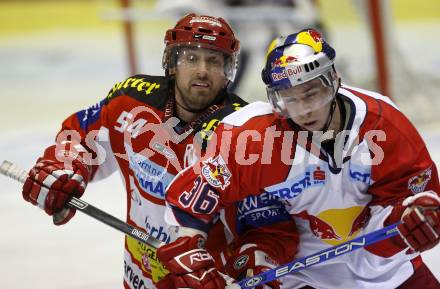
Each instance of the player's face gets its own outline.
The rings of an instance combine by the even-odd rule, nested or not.
[[[331,105],[331,100],[333,96],[333,87],[325,86],[320,79],[315,79],[305,83],[288,89],[282,90],[279,92],[284,102],[287,111],[293,121],[305,129],[311,131],[319,131],[324,127],[327,121]]]
[[[220,90],[224,88],[227,82],[225,74],[225,62],[224,55],[220,52],[203,48],[194,48],[188,47],[181,50],[178,56],[176,68],[176,98],[189,108],[196,109],[200,109],[205,107],[214,100]]]

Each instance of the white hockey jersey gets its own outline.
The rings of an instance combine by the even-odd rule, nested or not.
[[[344,242],[387,225],[386,220],[394,206],[410,195],[429,190],[440,192],[437,170],[421,138],[414,127],[389,99],[379,94],[342,85],[338,93],[344,104],[346,112],[345,130],[336,139],[333,155],[324,150],[310,134],[297,132],[289,120],[279,119],[272,114],[270,105],[262,102],[253,103],[225,118],[216,132],[219,137],[223,137],[214,154],[202,160],[176,177],[167,191],[166,201],[171,205],[167,211],[168,221],[174,225],[180,222],[177,211],[184,211],[199,220],[209,221],[225,206],[242,200],[249,205],[264,200],[278,199],[283,201],[287,210],[294,219],[300,235],[299,250],[296,257],[303,257]],[[308,285],[317,288],[395,288],[410,277],[421,261],[418,254],[408,255],[389,239],[367,247],[316,265],[284,278],[283,288],[301,288]],[[205,188],[201,194],[193,186],[197,178],[199,187]],[[193,202],[182,202],[183,191],[186,199],[190,198]],[[205,204],[202,211],[196,204]]]

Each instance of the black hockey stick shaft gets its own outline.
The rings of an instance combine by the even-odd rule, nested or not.
[[[156,248],[160,247],[162,244],[162,242],[143,231],[132,226],[115,217],[80,199],[73,197],[68,201],[67,206],[74,209],[78,210],[87,215],[129,236],[141,242]]]
[[[75,209],[129,236],[139,241],[155,248],[160,247],[163,243],[145,232],[132,226],[84,201],[74,197],[68,201],[66,205],[71,208]],[[0,174],[2,174],[23,183],[27,177],[27,172],[21,168],[8,161],[4,161],[0,166]]]

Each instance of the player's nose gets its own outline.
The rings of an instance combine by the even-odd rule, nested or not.
[[[202,75],[207,75],[208,71],[208,63],[206,61],[202,60],[197,63],[197,74]]]

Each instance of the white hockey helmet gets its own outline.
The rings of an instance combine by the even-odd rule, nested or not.
[[[338,79],[334,68],[335,50],[327,44],[319,32],[313,29],[304,29],[297,33],[289,35],[286,37],[279,37],[272,41],[267,51],[265,68],[262,71],[262,78],[266,86],[268,99],[273,108],[274,112],[284,117],[294,117],[320,108],[332,101],[336,94],[338,87]],[[307,99],[307,106],[295,106],[295,101],[302,97],[293,96],[286,98],[282,91],[305,83],[318,78],[321,80],[321,84],[329,89],[327,93],[321,97],[313,99]],[[289,110],[285,109],[289,104]]]

